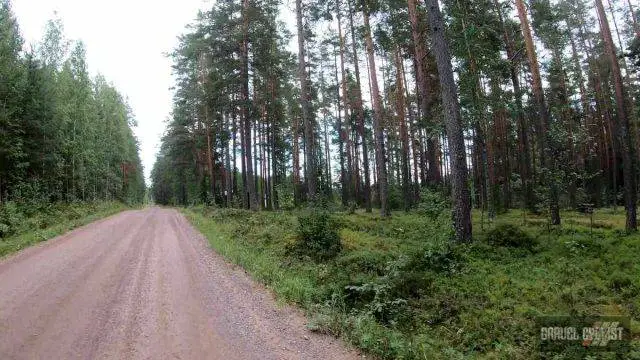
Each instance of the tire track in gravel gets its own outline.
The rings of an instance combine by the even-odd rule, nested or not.
[[[300,359],[357,359],[359,355],[334,338],[312,333],[305,329],[306,320],[298,309],[288,306],[277,306],[271,293],[251,279],[240,269],[227,263],[209,248],[207,241],[176,210],[149,208],[138,211],[128,211],[88,225],[42,244],[22,251],[0,261],[0,359]]]

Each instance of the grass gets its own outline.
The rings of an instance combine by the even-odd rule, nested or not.
[[[623,315],[632,318],[632,328],[638,333],[640,314],[640,235],[623,233],[624,213],[607,209],[595,211],[593,230],[588,215],[572,212],[563,212],[563,226],[549,227],[543,217],[513,211],[500,215],[493,223],[480,225],[480,213],[474,213],[474,243],[449,247],[450,226],[445,214],[430,217],[417,213],[394,213],[391,219],[381,219],[377,215],[358,212],[354,214],[334,213],[342,243],[342,252],[332,260],[320,262],[294,254],[289,250],[296,241],[297,213],[212,209],[199,207],[182,210],[187,217],[209,240],[214,249],[233,263],[240,265],[256,279],[270,287],[279,299],[299,305],[309,313],[311,329],[339,336],[375,357],[391,359],[531,359],[539,356],[535,320],[539,315]],[[526,246],[497,246],[491,237],[502,236],[502,224],[516,225],[531,243]],[[625,358],[640,358],[640,346],[636,341],[630,354]]]
[[[59,204],[46,205],[45,209],[39,209],[28,214],[15,210],[11,215],[15,228],[10,236],[0,239],[0,257],[10,254],[65,233],[73,229],[130,208],[125,204],[118,202],[97,202],[93,203]]]

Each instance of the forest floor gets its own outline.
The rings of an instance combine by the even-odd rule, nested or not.
[[[0,359],[223,359],[228,360],[263,359],[270,360],[293,359],[356,359],[360,356],[333,337],[311,332],[305,328],[305,317],[293,306],[278,306],[269,291],[254,281],[241,269],[226,262],[211,250],[205,240],[177,210],[154,208],[126,211],[79,228],[64,235],[0,259]]]
[[[539,330],[535,320],[542,315],[618,315],[630,317],[632,332],[640,333],[640,234],[624,233],[624,209],[597,209],[592,217],[576,212],[562,212],[563,225],[553,227],[542,217],[515,210],[501,215],[491,223],[478,212],[474,212],[474,243],[452,246],[448,244],[450,227],[447,214],[412,213],[394,212],[390,219],[382,219],[375,213],[333,213],[332,217],[341,239],[342,249],[335,259],[318,262],[292,251],[299,236],[297,231],[300,212],[255,212],[197,207],[182,210],[188,219],[208,238],[213,249],[230,261],[241,266],[256,279],[265,284],[284,302],[296,304],[307,311],[310,329],[340,337],[369,353],[381,358],[424,359],[527,359],[539,357]],[[589,350],[570,348],[560,358],[575,356],[581,358],[591,354]],[[636,337],[626,358],[637,358],[640,354],[640,343]],[[616,358],[613,353],[598,353],[597,357]]]

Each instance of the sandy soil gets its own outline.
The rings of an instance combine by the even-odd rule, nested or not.
[[[227,263],[210,249],[202,236],[175,210],[151,208],[138,211],[127,211],[75,230],[67,234],[4,259],[0,261],[0,359],[309,359],[357,359],[359,355],[336,339],[309,332],[305,327],[305,318],[298,310],[288,306],[278,306],[269,292],[248,277],[242,270]]]

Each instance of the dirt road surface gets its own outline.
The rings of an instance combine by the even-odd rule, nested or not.
[[[304,317],[294,308],[276,305],[270,293],[250,279],[241,269],[231,266],[211,250],[202,236],[175,210],[149,208],[144,210],[124,212],[81,228],[0,261],[0,359],[289,359],[357,359],[358,355],[333,338],[306,331]]]

